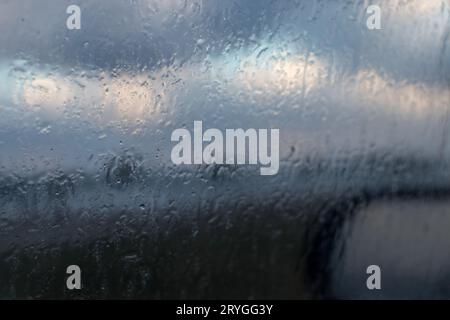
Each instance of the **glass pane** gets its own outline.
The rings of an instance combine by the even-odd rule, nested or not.
[[[39,0],[0,0],[0,298],[246,298],[450,298],[450,246],[448,206],[450,183],[449,109],[450,105],[450,3],[445,0],[304,1],[144,0],[75,1]],[[72,273],[70,266],[80,267],[82,289]],[[378,291],[378,275],[383,289]]]

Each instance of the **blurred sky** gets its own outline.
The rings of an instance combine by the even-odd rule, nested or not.
[[[88,159],[110,152],[119,152],[132,147],[144,155],[148,166],[170,162],[170,132],[183,125],[192,130],[193,120],[203,120],[205,128],[279,128],[281,136],[281,156],[293,161],[312,155],[332,157],[339,153],[362,154],[386,150],[398,155],[414,153],[429,159],[447,159],[450,154],[448,146],[448,124],[450,101],[450,4],[448,0],[328,1],[254,1],[114,0],[106,2],[90,1],[25,0],[19,1],[0,0],[0,149],[0,170],[5,171],[26,167],[27,171],[44,170],[54,167],[88,169]],[[372,3],[381,6],[382,30],[367,30],[365,8]],[[71,4],[79,5],[82,11],[82,30],[67,30],[65,9]]]

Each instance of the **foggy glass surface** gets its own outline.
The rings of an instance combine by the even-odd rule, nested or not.
[[[322,1],[226,1],[142,0],[78,1],[82,11],[80,31],[66,28],[68,1],[0,0],[0,298],[427,298],[450,298],[450,209],[449,133],[450,83],[450,4],[448,0]],[[276,176],[261,176],[255,166],[211,165],[175,166],[170,160],[172,130],[179,128],[193,129],[194,120],[202,120],[206,128],[280,128],[280,169]],[[78,264],[83,271],[83,290],[75,292],[64,289],[67,265]],[[367,265],[382,265],[383,291],[366,291]],[[382,30],[368,30],[366,9],[371,3],[381,6]]]

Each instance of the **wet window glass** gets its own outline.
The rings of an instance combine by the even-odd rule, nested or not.
[[[192,299],[450,298],[450,144],[450,3],[445,0],[296,1],[160,0],[62,1],[0,0],[0,299],[32,298],[37,299],[107,298]]]

